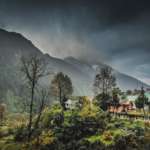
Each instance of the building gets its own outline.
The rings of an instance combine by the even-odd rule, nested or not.
[[[69,99],[65,102],[66,109],[74,109],[76,105],[77,101]]]
[[[118,112],[116,113],[127,112],[133,110],[137,109],[136,108],[134,103],[130,101],[125,101],[120,103],[116,106],[110,104],[108,110],[110,112]]]

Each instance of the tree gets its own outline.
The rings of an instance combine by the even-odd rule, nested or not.
[[[112,98],[111,97],[109,94],[105,94],[104,92],[104,94],[102,93],[100,94],[98,94],[95,98],[96,102],[100,107],[102,110],[106,111],[107,110]]]
[[[119,87],[115,87],[114,89],[113,87],[112,94],[122,95],[123,93]]]
[[[59,101],[64,111],[66,109],[65,104],[66,101],[68,96],[72,94],[73,92],[73,88],[71,80],[69,77],[61,72],[57,73],[51,83],[51,88],[52,92],[55,96],[59,98]]]
[[[42,88],[39,92],[40,96],[39,94],[40,99],[39,97],[39,101],[38,108],[39,106],[38,110],[37,115],[34,126],[34,130],[38,129],[39,128],[39,124],[41,117],[42,113],[44,109],[47,105],[49,96],[49,91],[45,88],[46,89]]]
[[[133,94],[136,95],[140,93],[140,90],[134,89]]]
[[[4,118],[4,114],[6,110],[6,105],[2,103],[0,103],[0,126]]]
[[[39,90],[39,100],[38,104],[39,102],[38,106],[38,108],[39,106],[38,111],[35,119],[34,126],[32,134],[33,132],[36,133],[37,139],[36,143],[37,147],[39,144],[39,140],[40,132],[42,131],[39,130],[40,126],[39,126],[41,122],[40,122],[42,117],[41,117],[44,110],[45,110],[46,106],[48,106],[49,91],[49,90],[46,89],[48,88],[43,88]]]
[[[44,61],[40,58],[36,56],[32,56],[28,58],[26,58],[22,57],[21,60],[21,71],[23,74],[25,79],[28,86],[29,91],[30,95],[29,113],[29,117],[28,130],[28,140],[29,142],[32,135],[32,131],[33,115],[33,109],[35,97],[35,91],[38,85],[39,79],[44,76],[46,75],[45,66],[45,65]]]
[[[119,98],[118,96],[121,92],[119,88],[114,88],[112,92],[112,96],[113,100],[112,98],[113,101],[112,101],[114,108],[114,110],[118,108],[120,99]]]
[[[131,95],[132,93],[132,91],[130,90],[128,90],[126,91],[127,95]]]
[[[96,96],[97,94],[96,98],[100,106],[103,110],[107,110],[108,104],[111,98],[110,99],[110,95],[109,95],[112,88],[115,87],[116,83],[116,80],[112,73],[112,69],[110,67],[107,67],[103,68],[98,68],[99,73],[96,75],[94,83],[94,89]]]
[[[138,97],[135,101],[135,104],[138,109],[143,109],[144,117],[145,119],[145,109],[144,109],[146,104],[148,103],[148,99],[145,95],[145,92],[143,87],[141,87],[140,95]]]
[[[108,67],[104,67],[104,68],[99,69],[99,73],[96,75],[94,83],[95,93],[97,94],[98,92],[98,94],[102,93],[104,94],[108,94],[109,92],[112,88],[113,87],[116,85],[116,80],[112,73],[112,68]]]

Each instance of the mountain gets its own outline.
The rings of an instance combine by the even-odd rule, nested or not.
[[[38,48],[34,46],[32,42],[28,40],[20,34],[14,32],[10,32],[0,29],[0,98],[6,97],[5,96],[6,91],[11,90],[15,92],[16,93],[18,93],[18,90],[21,90],[20,86],[22,85],[22,80],[21,80],[19,75],[20,59],[22,56],[28,57],[29,56],[36,55],[43,58],[47,63],[47,69],[52,72],[63,72],[69,76],[71,77],[73,84],[75,93],[73,94],[78,95],[92,95],[92,91],[94,78],[96,74],[95,66],[105,67],[104,66],[106,65],[102,63],[94,64],[90,64],[74,58],[72,57],[68,57],[63,59],[59,59],[48,55],[41,52]],[[150,87],[149,86],[134,78],[130,76],[128,76],[115,70],[113,70],[113,72],[117,79],[117,83],[120,88],[124,90],[131,89],[135,89],[137,86],[137,82],[139,86],[145,85],[143,86],[148,87]],[[48,84],[50,84],[50,77],[43,79],[43,83]]]
[[[137,88],[141,88],[139,87],[143,86],[146,88],[149,88],[150,86],[135,78],[131,76],[121,73],[118,71],[114,69],[112,70],[113,74],[116,78],[117,86],[121,88],[124,91],[129,90],[133,90]],[[84,62],[79,61],[76,59],[72,57],[68,57],[64,59],[66,60],[64,61],[66,61],[71,64],[71,65],[76,67],[80,72],[84,73],[87,78],[88,76],[88,83],[92,83],[89,85],[92,85],[94,78],[96,74],[96,67],[100,67],[102,68],[106,66],[109,66],[101,63],[95,64],[88,64]]]

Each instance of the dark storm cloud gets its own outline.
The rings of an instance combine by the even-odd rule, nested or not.
[[[0,27],[18,32],[20,32],[28,38],[32,40],[34,44],[43,50],[43,51],[59,57],[65,57],[69,55],[88,61],[96,62],[97,61],[103,61],[110,64],[117,69],[124,72],[139,78],[145,81],[149,81],[150,74],[149,70],[150,62],[150,3],[148,0],[83,0],[34,0],[0,0]]]
[[[129,21],[137,17],[142,13],[145,12],[149,12],[150,4],[149,0],[122,0],[124,1],[118,0],[112,0],[114,1],[108,0],[94,0],[96,1],[90,0],[0,0],[1,11],[5,11],[3,15],[16,15],[14,19],[19,18],[26,17],[24,16],[28,17],[23,19],[28,19],[32,21],[35,19],[31,18],[32,16],[36,17],[42,15],[51,15],[51,13],[56,11],[61,18],[64,15],[71,16],[69,15],[74,15],[78,17],[80,17],[77,15],[83,15],[84,13],[88,15],[91,14],[93,18],[94,19],[100,22],[100,25],[104,20],[104,23],[107,19],[107,23],[120,23]],[[10,16],[5,16],[8,17]]]

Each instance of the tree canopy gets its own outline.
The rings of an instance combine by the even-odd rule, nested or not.
[[[51,83],[51,90],[53,95],[57,97],[58,97],[60,104],[64,107],[65,107],[64,105],[64,101],[66,101],[66,97],[70,96],[73,92],[73,88],[71,79],[66,75],[61,72],[57,73],[54,77],[54,78]]]

